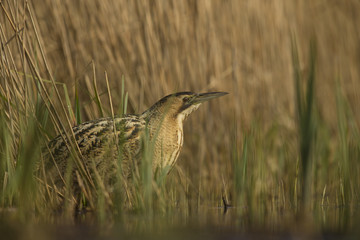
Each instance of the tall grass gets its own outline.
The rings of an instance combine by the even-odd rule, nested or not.
[[[77,167],[84,182],[84,205],[94,207],[99,222],[105,222],[115,214],[122,222],[129,211],[148,216],[176,213],[185,217],[203,214],[202,206],[222,206],[222,197],[231,205],[236,207],[235,225],[244,227],[259,226],[283,229],[293,224],[297,212],[309,209],[314,212],[314,218],[326,228],[344,229],[355,224],[350,217],[353,206],[359,203],[360,166],[359,110],[356,106],[359,101],[359,61],[354,50],[358,45],[357,26],[360,20],[358,15],[343,16],[360,7],[356,0],[338,4],[326,1],[289,2],[233,1],[222,3],[215,1],[175,1],[171,2],[123,1],[45,1],[1,1],[0,30],[1,49],[0,88],[0,195],[2,212],[14,207],[22,219],[40,218],[51,220],[55,213],[50,209],[57,198],[48,193],[41,178],[34,178],[34,173],[43,162],[40,149],[58,134],[69,141],[69,148],[72,153],[69,168]],[[145,163],[131,182],[122,180],[111,198],[101,185],[101,176],[91,180],[79,157],[71,127],[86,120],[129,113],[140,113],[164,95],[184,89],[198,92],[215,90],[231,92],[229,96],[203,105],[185,124],[185,145],[177,165],[169,175],[153,174],[149,169],[151,157],[144,157]],[[308,52],[309,39],[313,34],[317,38],[316,62],[313,48]],[[293,29],[297,44],[291,48],[291,39],[288,35],[288,29]],[[123,195],[122,188],[133,191]],[[70,200],[65,209],[73,208]],[[67,210],[68,217],[73,218],[72,212]],[[198,221],[208,221],[205,216]],[[317,16],[315,22],[309,16]]]
[[[305,92],[301,92],[303,88],[301,82],[302,78],[300,70],[298,51],[297,49],[296,42],[293,42],[292,46],[293,62],[296,98],[296,103],[298,116],[299,140],[299,148],[301,163],[301,198],[302,212],[309,205],[310,201],[311,174],[312,160],[311,153],[313,145],[314,133],[315,128],[314,121],[314,113],[315,73],[315,62],[316,54],[315,43],[311,41],[310,48],[310,52],[309,71],[306,83]]]

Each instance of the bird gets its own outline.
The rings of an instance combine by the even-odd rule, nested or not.
[[[118,117],[106,117],[85,122],[72,128],[73,135],[79,152],[77,161],[72,161],[72,154],[68,139],[61,134],[51,140],[47,145],[44,152],[46,182],[59,192],[66,187],[66,174],[71,168],[70,180],[73,188],[80,190],[84,184],[80,176],[86,179],[100,178],[105,187],[113,185],[119,169],[121,169],[121,175],[126,179],[137,171],[144,157],[151,156],[151,168],[153,172],[161,170],[168,174],[176,163],[183,145],[183,123],[191,113],[198,109],[201,104],[209,100],[229,94],[225,92],[208,92],[204,93],[178,92],[163,97],[148,109],[141,114],[131,114]]]

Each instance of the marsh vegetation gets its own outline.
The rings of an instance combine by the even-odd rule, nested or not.
[[[360,181],[360,107],[359,29],[360,21],[358,1],[218,1],[78,1],[64,0],[24,1],[0,1],[0,177],[1,231],[8,235],[23,229],[17,236],[25,238],[30,231],[35,236],[66,235],[68,227],[77,234],[90,234],[111,236],[167,232],[170,228],[177,234],[185,229],[191,233],[211,228],[210,234],[226,234],[262,232],[299,234],[305,232],[314,236],[325,232],[358,234]],[[226,98],[203,105],[184,124],[184,146],[177,164],[168,176],[154,177],[145,166],[137,182],[131,186],[132,196],[130,200],[115,192],[110,198],[100,184],[88,189],[98,197],[91,199],[92,212],[74,214],[70,205],[65,205],[61,211],[54,210],[43,180],[34,173],[43,162],[42,149],[52,139],[61,133],[71,140],[71,128],[87,120],[127,113],[140,113],[166,94],[186,90],[197,92],[212,91],[225,91],[230,93]],[[76,227],[79,222],[89,227],[84,230]],[[123,186],[127,182],[119,179],[119,185]],[[76,152],[72,161],[76,163]],[[49,227],[42,233],[44,225]]]

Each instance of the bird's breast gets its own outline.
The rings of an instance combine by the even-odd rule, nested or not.
[[[162,124],[159,129],[159,133],[155,140],[156,142],[154,152],[153,166],[155,169],[159,167],[164,170],[169,169],[174,165],[180,153],[183,143],[183,131],[182,124],[179,126],[177,121],[167,121],[167,118]]]
[[[169,144],[167,148],[168,150],[167,155],[166,153],[163,155],[165,158],[163,162],[163,168],[172,168],[176,162],[181,150],[183,143],[183,133],[182,129],[177,129],[172,141],[168,142],[168,144]]]

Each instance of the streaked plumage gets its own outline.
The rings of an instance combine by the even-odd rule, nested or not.
[[[81,154],[80,159],[92,178],[95,173],[102,178],[103,182],[107,185],[112,183],[118,167],[118,159],[121,158],[121,163],[122,173],[125,178],[131,174],[141,161],[144,154],[144,148],[149,144],[154,144],[148,148],[151,152],[146,153],[152,155],[152,166],[153,170],[160,168],[169,171],[175,163],[178,157],[183,144],[183,123],[189,114],[198,108],[202,102],[225,95],[226,93],[219,92],[199,94],[188,92],[180,92],[164,97],[147,110],[139,115],[127,115],[123,117],[107,118],[103,118],[83,123],[73,128],[74,135]],[[69,161],[70,156],[69,147],[60,135],[49,142],[45,156],[45,170],[48,178],[48,182],[60,189],[64,187],[64,177]],[[72,176],[75,187],[79,184],[77,180],[76,172],[78,166],[74,166]]]

